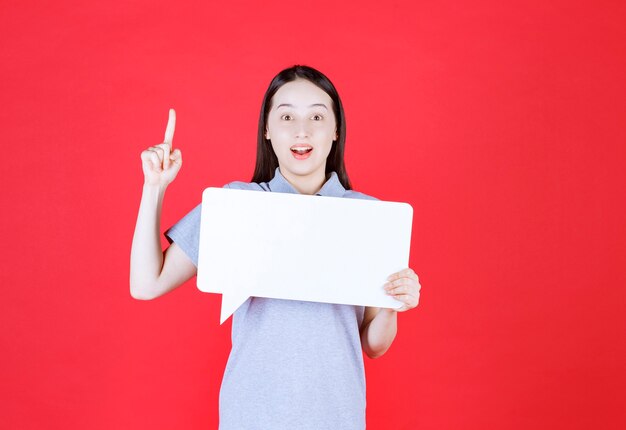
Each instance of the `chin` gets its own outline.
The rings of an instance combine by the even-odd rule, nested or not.
[[[300,163],[300,165],[293,163],[288,164],[283,164],[283,167],[281,167],[281,171],[284,167],[284,169],[295,175],[302,176],[307,176],[313,174],[319,170],[324,171],[325,167],[324,165],[305,165],[304,163]]]

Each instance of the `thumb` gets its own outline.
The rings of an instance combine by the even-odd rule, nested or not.
[[[179,164],[183,163],[182,162],[182,154],[180,150],[181,149],[176,149],[170,153],[170,160]]]

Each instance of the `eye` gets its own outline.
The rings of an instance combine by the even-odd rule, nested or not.
[[[318,114],[315,115],[311,118],[316,121],[321,121],[323,118],[324,117]]]
[[[288,121],[292,119],[291,115],[287,114],[281,116],[281,119]]]

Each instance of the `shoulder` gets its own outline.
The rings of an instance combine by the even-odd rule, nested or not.
[[[346,190],[343,196],[343,198],[349,198],[367,200],[379,200],[378,198],[359,192],[352,190]]]
[[[241,181],[234,181],[224,185],[223,188],[243,190],[265,191],[269,191],[269,188],[267,187],[267,183],[263,183],[259,184],[254,182],[250,183],[245,182]]]

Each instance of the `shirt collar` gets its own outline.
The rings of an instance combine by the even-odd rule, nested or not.
[[[330,177],[316,194],[316,195],[332,197],[343,197],[346,191],[339,180],[337,174],[333,171]],[[299,193],[284,177],[281,173],[278,166],[275,171],[274,178],[268,183],[270,191],[286,193],[299,194]]]

